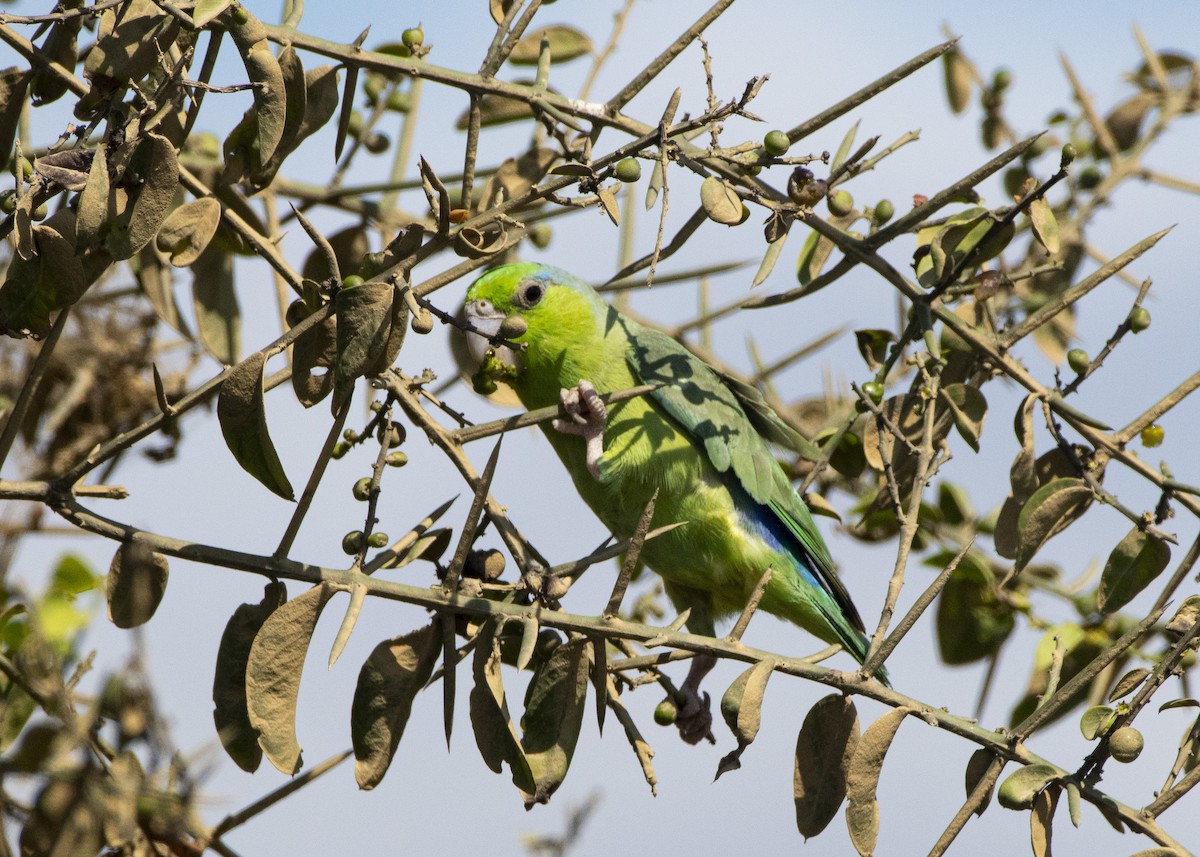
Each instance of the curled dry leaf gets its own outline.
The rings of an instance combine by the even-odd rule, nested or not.
[[[226,444],[241,467],[275,494],[288,500],[294,499],[294,493],[269,434],[266,417],[263,383],[263,373],[266,361],[266,353],[256,352],[234,368],[225,379],[218,398],[217,415]]]
[[[502,763],[508,763],[514,784],[525,794],[536,793],[536,787],[522,743],[510,716],[501,675],[500,637],[495,619],[487,619],[478,633],[473,664],[474,683],[469,698],[470,719],[476,743],[486,765],[495,773],[502,772]]]
[[[296,773],[302,765],[301,750],[295,731],[296,707],[303,667],[313,632],[323,609],[334,593],[332,586],[322,582],[269,614],[252,643],[246,670],[246,693],[250,723],[259,735],[259,743],[268,760],[282,772],[290,776]]]
[[[262,600],[257,604],[246,603],[239,606],[228,621],[221,637],[217,655],[212,694],[214,705],[213,717],[218,736],[227,754],[243,771],[254,772],[261,762],[262,750],[258,743],[258,732],[250,723],[246,685],[247,666],[253,641],[269,616],[287,601],[286,587],[280,581],[271,581],[265,586]]]
[[[536,670],[529,686],[522,723],[523,734],[521,745],[531,773],[534,786],[532,790],[523,789],[527,809],[536,803],[546,803],[564,780],[573,757],[586,707],[586,695],[590,675],[587,639],[575,639],[558,646]]]
[[[361,668],[351,708],[351,734],[355,757],[355,776],[360,789],[371,790],[381,781],[392,761],[408,720],[414,699],[428,681],[442,647],[442,631],[439,617],[435,616],[430,625],[377,645]]]

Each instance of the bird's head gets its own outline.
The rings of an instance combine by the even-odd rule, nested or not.
[[[471,379],[478,392],[503,401],[504,386],[520,391],[525,382],[551,381],[565,353],[595,328],[598,308],[607,307],[590,286],[563,270],[536,263],[518,263],[491,269],[468,288],[463,314],[471,329],[465,335],[465,347],[457,350],[460,367]]]

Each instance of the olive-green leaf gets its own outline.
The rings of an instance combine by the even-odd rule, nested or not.
[[[154,248],[146,247],[139,254],[128,261],[139,286],[160,319],[177,331],[186,339],[193,340],[193,336],[182,316],[175,296],[171,267],[161,260]]]
[[[218,242],[212,242],[191,267],[193,274],[192,295],[199,339],[209,353],[223,365],[238,364],[241,347],[241,315],[234,287],[233,257]]]
[[[806,840],[822,832],[836,814],[846,794],[847,769],[859,739],[859,726],[857,712],[851,699],[840,694],[831,694],[818,701],[807,714],[797,738],[794,772],[794,796],[798,830]]]
[[[1060,249],[1059,232],[1056,218],[1048,202],[1043,198],[1039,197],[1031,202],[1028,213],[1035,236],[1050,254],[1057,254]]]
[[[807,236],[802,246],[797,263],[797,279],[801,285],[806,286],[814,280],[821,272],[834,248],[833,242],[813,230]]]
[[[295,774],[302,765],[301,750],[295,731],[296,707],[303,667],[313,632],[323,609],[335,591],[328,583],[321,583],[272,612],[263,624],[252,644],[246,670],[246,691],[250,723],[259,735],[259,743],[269,761],[278,769],[289,776]]]
[[[355,776],[360,789],[371,790],[381,781],[392,761],[410,715],[413,701],[428,681],[442,647],[442,634],[439,617],[435,616],[431,624],[404,635],[378,644],[364,663],[360,671],[351,709],[351,734],[355,757]]]
[[[942,62],[945,88],[949,105],[952,112],[956,114],[962,113],[969,104],[974,76],[969,63],[956,48],[942,54]]]
[[[153,239],[166,218],[177,193],[179,169],[176,153],[173,144],[163,136],[151,133],[136,147],[126,172],[138,177],[141,183],[125,192],[110,194],[109,228],[106,238],[106,247],[114,259],[121,260],[130,258]]]
[[[1109,132],[1117,146],[1118,151],[1125,151],[1131,148],[1139,139],[1142,125],[1149,110],[1155,106],[1160,96],[1145,92],[1140,92],[1118,105],[1104,120]]]
[[[994,654],[1011,633],[1015,624],[1013,607],[998,594],[993,573],[986,559],[976,551],[969,551],[962,558],[939,595],[936,617],[936,629],[940,655],[944,662],[953,665],[972,663]],[[948,554],[933,558],[943,566],[953,558]]]
[[[976,453],[980,450],[979,441],[987,411],[987,402],[982,393],[975,387],[960,383],[953,383],[940,389],[940,398],[949,410],[957,430],[961,436]]]
[[[1055,478],[1040,487],[1022,507],[1017,523],[1018,543],[1016,565],[1018,569],[1024,568],[1043,545],[1051,538],[1062,531],[1082,515],[1093,501],[1094,493],[1083,479],[1072,477]]]
[[[326,319],[301,335],[292,344],[292,387],[297,398],[306,408],[313,406],[330,393],[333,387],[333,376],[331,371],[315,372],[319,368],[327,371],[332,368],[336,360],[337,349],[336,332],[337,317],[331,312]],[[298,323],[308,312],[303,301],[298,300],[292,305],[300,308],[295,320],[289,310],[289,322]]]
[[[869,368],[873,371],[882,367],[885,363],[890,345],[896,341],[896,336],[892,331],[884,329],[861,329],[854,332],[857,346],[860,354]]]
[[[1052,827],[1053,818],[1062,790],[1061,786],[1053,785],[1038,793],[1035,798],[1030,818],[1031,828],[1031,844],[1034,857],[1051,857],[1051,849]]]
[[[118,627],[128,629],[144,624],[152,617],[164,595],[168,577],[168,564],[166,558],[141,542],[124,542],[117,550],[111,563],[106,586],[109,619]]]
[[[761,724],[761,707],[767,683],[776,665],[770,660],[759,661],[739,675],[727,689],[720,702],[720,711],[727,725],[738,742],[738,746],[719,761],[715,779],[730,771],[740,769],[740,757],[750,743],[755,739]]]
[[[267,164],[273,156],[283,137],[287,116],[287,102],[284,75],[278,58],[272,53],[269,43],[264,39],[248,47],[243,53],[242,58],[250,81],[254,86],[253,92],[255,112],[257,120],[257,156],[260,164]]]
[[[846,788],[848,802],[846,820],[851,840],[861,857],[871,857],[878,839],[879,825],[879,809],[876,793],[884,759],[899,727],[911,710],[897,707],[883,715],[869,727],[859,740],[848,766]]]
[[[996,755],[986,748],[981,748],[974,751],[970,757],[964,773],[965,794],[969,797],[983,779]],[[980,802],[974,813],[980,817],[990,804],[991,796],[991,788],[989,793],[984,800]]]
[[[560,25],[555,25],[534,31],[521,39],[514,47],[509,56],[509,62],[518,66],[533,66],[538,64],[543,37],[549,40],[551,63],[565,62],[590,53],[593,48],[591,40],[587,35],[571,27]]]
[[[730,184],[715,176],[707,176],[702,183],[700,191],[700,201],[705,214],[713,221],[726,225],[736,225],[742,221],[743,204],[739,196]]]
[[[266,361],[266,353],[256,352],[234,368],[225,379],[218,398],[217,415],[226,444],[241,467],[275,494],[288,500],[294,499],[294,494],[269,434],[266,417],[263,383],[263,373]]]
[[[204,197],[177,207],[165,220],[159,230],[156,240],[157,249],[167,255],[171,264],[177,267],[186,267],[194,263],[208,246],[216,232],[221,219],[221,205],[214,197]]]
[[[152,0],[132,0],[118,8],[106,10],[100,17],[97,40],[88,52],[84,69],[86,77],[94,81],[98,77],[111,78],[120,83],[136,82],[147,75],[169,51],[179,32],[180,24],[176,18],[160,9]]]
[[[1080,719],[1080,730],[1084,738],[1090,741],[1094,740],[1104,733],[1112,723],[1115,713],[1111,707],[1102,705],[1092,706],[1085,710]]]
[[[1139,686],[1151,672],[1145,667],[1131,670],[1123,675],[1115,684],[1108,697],[1108,701],[1112,702],[1127,695]]]
[[[502,772],[502,763],[508,762],[514,784],[525,794],[530,794],[536,790],[530,766],[509,712],[501,675],[501,651],[496,619],[490,618],[483,623],[476,640],[476,649],[473,662],[473,685],[469,699],[470,718],[476,744],[486,765],[496,773]]]
[[[102,228],[109,215],[109,205],[110,183],[105,146],[101,144],[96,148],[85,184],[78,201],[76,223],[76,245],[80,252],[89,251],[99,243]]]
[[[337,317],[337,359],[334,369],[334,389],[333,406],[335,413],[351,395],[355,381],[360,377],[379,374],[390,366],[399,352],[405,336],[409,311],[397,289],[389,283],[370,282],[339,290],[335,299],[335,310]]]
[[[1080,827],[1082,820],[1081,793],[1078,784],[1073,781],[1067,781],[1065,787],[1068,799],[1068,810],[1070,819],[1074,827]]]
[[[533,778],[534,788],[524,793],[526,809],[537,803],[545,804],[564,780],[571,762],[585,713],[590,671],[587,639],[576,639],[560,645],[536,670],[529,684],[522,721],[522,748]]]
[[[1170,560],[1170,549],[1167,543],[1140,529],[1134,527],[1112,551],[1103,570],[1097,592],[1097,610],[1106,614],[1114,612],[1128,603],[1148,586],[1166,567]]]
[[[1023,767],[1010,774],[1000,785],[997,796],[1001,806],[1014,810],[1028,809],[1032,806],[1037,795],[1053,781],[1062,775],[1054,766],[1038,763]]]
[[[197,28],[203,27],[222,13],[232,4],[233,0],[198,0],[193,10],[193,25]]]
[[[212,694],[214,704],[213,717],[218,736],[227,754],[243,771],[254,772],[261,762],[262,750],[258,742],[258,732],[250,723],[246,685],[247,666],[253,641],[267,618],[287,601],[286,587],[278,580],[265,584],[262,600],[257,604],[246,603],[239,605],[225,626],[218,649]]]
[[[10,161],[14,142],[24,107],[27,91],[33,72],[21,67],[13,66],[0,70],[0,161],[6,164]]]
[[[332,117],[336,111],[339,96],[337,70],[334,66],[322,65],[305,72],[306,97],[304,118],[299,132],[295,141],[297,145],[325,125]]]
[[[365,230],[362,226],[356,225],[340,230],[326,238],[337,262],[340,275],[344,277],[359,271],[370,248],[370,243]],[[302,267],[302,277],[320,283],[334,277],[327,255],[321,248],[314,248],[306,258]]]
[[[481,127],[489,127],[530,118],[534,115],[532,108],[526,101],[489,93],[482,96],[479,100],[480,121]],[[456,119],[456,129],[465,131],[469,123],[469,111],[465,111]],[[534,81],[526,79],[512,82],[518,86],[534,87]],[[553,88],[547,88],[546,92],[554,92]]]

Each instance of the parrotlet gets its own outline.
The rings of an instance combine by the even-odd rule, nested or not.
[[[491,269],[468,288],[464,312],[471,329],[466,339],[477,384],[506,383],[528,410],[559,404],[565,416],[542,428],[586,504],[617,537],[630,537],[648,501],[657,489],[654,524],[687,523],[645,543],[640,559],[663,579],[665,591],[677,609],[690,611],[686,626],[694,633],[714,636],[716,620],[741,612],[768,567],[772,573],[760,605],[763,610],[794,623],[827,643],[838,643],[861,663],[869,646],[860,615],[835,570],[834,563],[806,505],[790,483],[769,445],[795,448],[804,442],[769,406],[757,390],[714,369],[669,336],[624,316],[582,280],[557,267],[521,262]],[[693,743],[708,734],[707,696],[701,700],[697,688],[714,659],[696,658],[683,689],[680,732]],[[653,383],[660,386],[651,393],[606,406],[599,395]],[[520,350],[488,341],[502,334]]]

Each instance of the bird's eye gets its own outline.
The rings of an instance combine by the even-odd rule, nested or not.
[[[530,282],[522,285],[517,294],[517,299],[520,304],[526,307],[531,307],[537,304],[543,298],[545,289],[542,284],[535,282]]]

